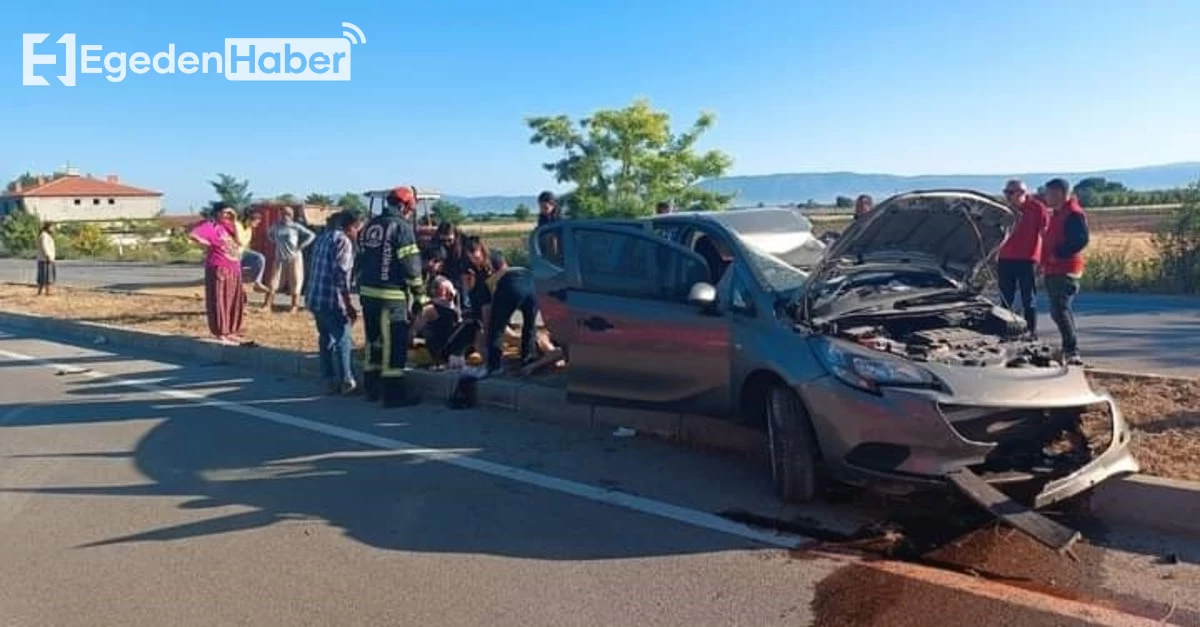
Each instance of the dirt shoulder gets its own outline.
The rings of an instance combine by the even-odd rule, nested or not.
[[[1092,377],[1094,384],[1108,390],[1117,400],[1134,431],[1133,450],[1147,474],[1200,482],[1200,380],[1153,381],[1105,375]],[[105,292],[61,287],[51,298],[38,298],[31,287],[0,283],[0,310],[44,315],[67,319],[133,327],[186,336],[208,337],[207,325],[202,302],[197,296]],[[316,350],[316,335],[311,317],[305,312],[290,314],[283,311],[265,312],[251,308],[247,312],[243,330],[245,336],[263,346],[310,353]],[[361,325],[355,325],[355,344],[361,346],[363,342]]]

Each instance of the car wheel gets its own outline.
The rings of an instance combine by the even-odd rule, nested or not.
[[[768,389],[766,403],[766,418],[772,476],[776,491],[783,500],[795,503],[809,502],[817,496],[819,487],[817,456],[818,450],[809,418],[798,396],[789,388],[777,385]]]

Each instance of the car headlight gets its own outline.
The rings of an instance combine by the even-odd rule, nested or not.
[[[814,351],[819,359],[834,376],[847,385],[876,394],[880,393],[880,387],[902,387],[936,389],[944,389],[942,382],[927,370],[913,363],[843,342],[823,337],[814,341]]]

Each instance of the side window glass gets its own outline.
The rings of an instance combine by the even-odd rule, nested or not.
[[[538,234],[537,245],[541,258],[545,261],[559,268],[565,268],[563,248],[561,239],[562,235],[562,229],[558,227],[544,229],[546,230]]]
[[[696,283],[708,281],[708,266],[700,260],[667,245],[660,245],[657,265],[663,273],[662,298],[679,302],[686,302],[691,289]]]
[[[659,244],[643,237],[618,232],[575,227],[573,239],[574,247],[579,266],[581,289],[609,294],[641,298],[662,298],[662,291],[656,264]]]

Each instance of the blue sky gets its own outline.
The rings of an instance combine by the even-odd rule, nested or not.
[[[358,190],[411,183],[463,195],[530,194],[555,184],[539,165],[555,155],[528,142],[527,115],[566,113],[577,116],[647,97],[683,127],[703,108],[717,113],[717,125],[704,142],[734,156],[733,174],[846,170],[903,174],[1074,171],[1200,159],[1200,1],[1090,2],[1067,0],[894,1],[694,0],[686,3],[604,0],[293,2],[61,2],[6,5],[0,31],[5,149],[0,155],[0,176],[55,169],[67,161],[97,175],[115,171],[132,184],[163,190],[172,212],[203,203],[212,195],[206,181],[221,171],[249,178],[256,195]],[[362,28],[368,42],[353,48],[353,79],[348,82],[234,82],[215,75],[131,75],[119,84],[84,75],[73,89],[58,84],[63,47],[52,43],[64,32],[116,51],[220,51],[225,37],[337,37],[345,20]],[[51,87],[21,87],[21,32],[51,33],[37,51],[60,55],[60,66],[38,68]]]

